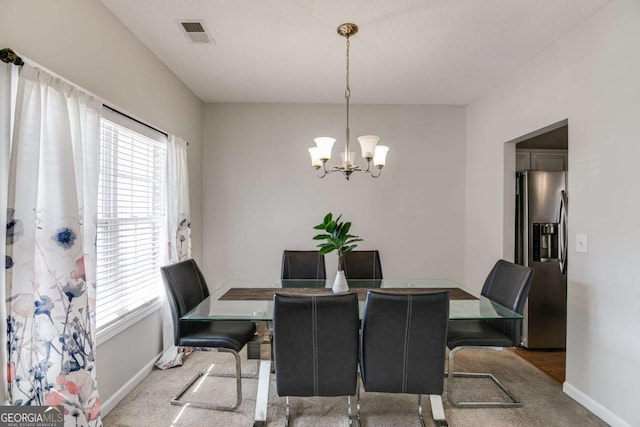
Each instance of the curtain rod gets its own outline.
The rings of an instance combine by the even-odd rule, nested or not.
[[[165,132],[160,130],[131,116],[116,109],[108,105],[103,103],[103,107],[109,110],[114,113],[118,114],[131,120],[137,123],[155,131],[164,135],[167,137],[170,136]]]
[[[7,63],[12,63],[18,66],[24,65],[24,62],[21,57],[16,54],[12,49],[8,48],[0,49],[0,61]],[[103,101],[103,107],[113,112],[123,116],[153,130],[158,132],[168,137],[169,135],[165,132],[158,129],[131,116],[108,105]],[[187,147],[189,144],[187,141]]]
[[[24,65],[24,62],[21,57],[16,54],[11,48],[0,49],[0,59],[2,62],[9,63],[7,64],[12,63],[18,66],[20,66]]]

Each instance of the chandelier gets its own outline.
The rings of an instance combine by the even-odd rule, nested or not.
[[[356,153],[350,150],[349,108],[350,104],[349,67],[349,51],[350,43],[349,38],[357,33],[359,27],[352,23],[344,23],[337,28],[338,34],[346,38],[346,88],[345,92],[346,108],[346,139],[344,152],[341,154],[342,164],[328,168],[326,163],[330,160],[333,145],[337,139],[325,136],[313,138],[317,146],[308,149],[313,167],[321,179],[330,173],[340,171],[344,176],[348,181],[353,172],[364,172],[375,178],[379,177],[385,164],[386,157],[389,147],[377,144],[380,138],[375,135],[365,135],[357,138],[360,144],[362,157],[367,163],[364,169],[355,163]],[[373,161],[373,169],[371,164]]]

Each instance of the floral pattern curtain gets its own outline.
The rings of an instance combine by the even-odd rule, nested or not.
[[[39,69],[24,64],[20,73],[10,165],[6,235],[7,346],[8,355],[7,380],[10,403],[14,405],[64,405],[65,425],[100,426],[100,401],[96,382],[95,297],[96,221],[100,102],[79,90]]]
[[[187,157],[187,142],[179,137],[170,135],[168,139],[167,154],[167,236],[167,263],[171,264],[191,258],[191,227]],[[189,349],[180,349],[174,345],[174,330],[169,306],[166,297],[163,303],[163,354],[156,363],[157,368],[164,369],[182,365],[183,356],[189,353]]]

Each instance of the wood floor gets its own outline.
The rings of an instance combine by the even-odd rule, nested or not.
[[[517,347],[519,348],[513,349],[514,353],[538,368],[557,381],[561,383],[565,382],[566,351],[562,350],[547,350],[543,349],[539,350],[532,350],[521,347]]]

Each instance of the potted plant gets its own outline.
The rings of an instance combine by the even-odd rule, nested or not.
[[[324,218],[322,223],[313,228],[317,230],[322,230],[326,233],[319,234],[313,237],[314,240],[323,240],[326,241],[317,245],[320,255],[324,255],[336,250],[338,255],[338,271],[333,286],[333,292],[344,292],[349,290],[344,272],[342,269],[342,256],[357,247],[356,242],[363,241],[359,236],[348,234],[351,227],[351,222],[345,222],[341,221],[342,215],[340,215],[334,220],[331,211]]]

